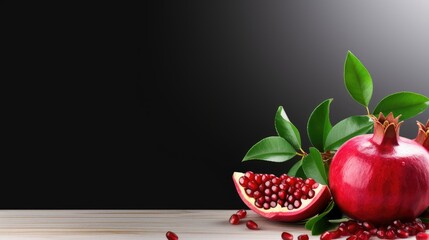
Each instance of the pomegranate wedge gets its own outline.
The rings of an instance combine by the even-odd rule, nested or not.
[[[283,174],[278,177],[272,174],[256,173],[249,171],[246,172],[234,172],[232,176],[237,192],[242,200],[251,210],[264,217],[271,220],[289,222],[297,222],[311,217],[324,210],[332,198],[328,186],[317,183],[313,178],[304,179]]]

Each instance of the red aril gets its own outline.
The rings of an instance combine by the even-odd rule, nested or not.
[[[354,220],[349,220],[345,222],[341,222],[337,228],[337,229],[325,231],[321,236],[321,239],[331,239],[340,238],[346,236],[348,240],[360,240],[369,239],[372,237],[376,237],[380,239],[387,239],[408,238],[412,236],[415,236],[420,233],[425,233],[425,227],[421,219],[417,218],[412,221],[407,222],[403,222],[399,220],[395,220],[389,224],[378,227],[373,226],[367,222],[362,222]],[[422,234],[419,235],[423,236]]]
[[[429,234],[424,232],[420,232],[422,233],[418,233],[416,236],[416,240],[429,240]]]
[[[246,223],[247,228],[254,230],[258,229],[259,228],[257,223],[252,220],[248,220]]]
[[[381,113],[378,118],[374,118],[374,133],[359,135],[352,138],[339,147],[332,160],[329,172],[329,183],[334,201],[344,214],[354,219],[371,223],[377,226],[390,223],[396,220],[411,221],[423,213],[429,205],[429,152],[417,141],[399,136],[399,129],[402,122],[399,122],[399,117],[394,118],[392,112],[385,117]],[[385,234],[386,238],[390,238],[392,233],[388,230]]]
[[[281,236],[282,240],[293,240],[293,235],[291,233],[287,232],[282,232]]]
[[[170,240],[177,240],[179,239],[177,235],[173,232],[171,231],[167,231],[166,234],[167,239]]]
[[[300,235],[299,235],[297,239],[300,240],[309,240],[309,238],[308,234],[302,234]]]
[[[243,209],[242,209],[240,210],[239,210],[236,212],[237,216],[241,219],[246,217],[247,213],[247,211]]]
[[[232,178],[237,191],[243,202],[252,210],[259,215],[271,220],[290,222],[300,221],[311,217],[324,210],[331,199],[331,195],[328,187],[318,183],[314,180],[310,178],[304,179],[298,177],[294,177],[283,174],[278,177],[273,174],[253,173],[251,170],[244,173],[240,172],[234,172]]]
[[[233,214],[231,215],[229,220],[230,224],[235,225],[239,224],[240,220],[240,218],[237,214]]]

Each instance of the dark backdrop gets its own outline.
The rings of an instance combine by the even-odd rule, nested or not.
[[[5,140],[0,183],[2,193],[1,208],[227,208],[236,209],[244,206],[235,191],[231,178],[232,172],[251,170],[257,172],[281,173],[286,171],[296,159],[281,164],[257,161],[240,162],[244,155],[253,144],[265,137],[274,135],[274,116],[278,106],[283,106],[291,120],[301,132],[304,150],[310,146],[305,130],[306,122],[312,110],[325,99],[332,98],[331,121],[335,123],[350,115],[364,114],[365,110],[348,95],[343,83],[343,66],[347,50],[351,50],[367,67],[373,78],[374,92],[370,109],[386,95],[399,91],[413,91],[429,96],[429,69],[426,64],[429,51],[429,3],[422,1],[327,1],[156,1],[139,5],[119,6],[113,5],[14,5],[2,3],[2,28],[8,43],[2,46],[4,61],[1,78],[12,86],[4,89],[8,94],[5,103]],[[416,135],[415,120],[426,121],[429,116],[428,111],[404,123],[400,135],[412,138]]]

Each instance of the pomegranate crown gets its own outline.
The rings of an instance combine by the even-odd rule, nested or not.
[[[372,116],[374,123],[374,134],[372,140],[378,144],[382,144],[388,142],[391,144],[396,145],[398,144],[398,142],[400,126],[403,122],[404,121],[399,121],[399,119],[401,115],[400,114],[395,118],[392,112],[391,112],[386,116],[385,117],[381,111],[378,117]]]
[[[428,119],[425,126],[422,122],[417,121],[418,129],[418,131],[415,141],[422,145],[427,149],[429,150],[429,119]]]

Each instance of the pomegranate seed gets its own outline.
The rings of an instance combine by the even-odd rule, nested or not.
[[[361,231],[360,233],[356,235],[359,240],[369,240],[369,239],[371,236],[371,234],[367,231]]]
[[[262,176],[258,174],[255,176],[255,181],[259,184],[263,183],[262,182]]]
[[[263,204],[263,208],[267,210],[270,208],[270,204],[266,202]]]
[[[416,235],[416,240],[429,240],[429,234],[427,233],[421,232]]]
[[[425,224],[424,224],[420,222],[419,222],[417,223],[416,223],[415,227],[417,232],[424,232],[425,230]]]
[[[342,236],[342,232],[341,231],[337,229],[338,230],[331,231],[332,237],[333,239],[340,238]]]
[[[347,231],[351,234],[355,234],[359,229],[358,230],[359,226],[356,222],[352,221],[349,221],[349,224],[347,226]]]
[[[239,182],[242,187],[247,187],[248,182],[249,182],[248,178],[247,178],[243,176],[241,178],[240,176]]]
[[[249,181],[247,185],[247,188],[252,189],[250,190],[255,191],[257,190],[259,186],[258,185],[255,181]]]
[[[271,191],[275,193],[276,193],[280,190],[278,186],[277,185],[273,185],[271,188]]]
[[[370,230],[374,229],[375,228],[373,224],[372,226],[372,224],[367,222],[363,222],[362,225],[364,228],[364,229],[369,231]]]
[[[397,228],[402,228],[403,226],[401,225],[403,225],[401,221],[399,220],[395,220],[394,222],[393,220],[393,225]]]
[[[305,195],[307,195],[310,190],[310,188],[308,186],[304,185],[301,189],[302,193]]]
[[[305,181],[306,186],[307,185],[311,185],[310,186],[314,184],[315,182],[315,180],[311,178],[307,178]]]
[[[309,236],[306,234],[302,234],[298,236],[298,240],[309,240]]]
[[[320,236],[320,240],[330,240],[332,239],[332,235],[330,231],[326,231]]]
[[[393,229],[390,229],[386,231],[385,236],[386,239],[394,239],[396,237],[395,233]]]
[[[231,215],[229,220],[230,224],[237,225],[239,223],[240,219],[239,215],[237,214],[233,214]]]
[[[398,229],[396,232],[396,235],[400,238],[407,238],[409,237],[409,233],[402,229]]]
[[[297,199],[301,198],[302,194],[300,190],[299,189],[297,190],[293,193],[294,198]]]
[[[299,208],[301,205],[302,204],[300,200],[298,200],[298,199],[294,201],[293,205],[295,208]]]
[[[346,236],[350,234],[347,232],[345,224],[341,225],[341,223],[337,230],[340,231],[342,236]]]
[[[278,185],[281,181],[280,178],[275,177],[275,179],[274,177],[271,181],[274,185]]]
[[[240,219],[245,218],[247,214],[246,210],[242,209],[240,211],[239,209],[236,213]]]
[[[271,197],[269,196],[264,196],[264,198],[265,202],[269,202],[267,203],[271,202]]]
[[[173,232],[171,231],[167,231],[166,234],[167,239],[170,240],[177,240],[179,239],[177,235]]]
[[[248,220],[246,223],[247,228],[254,230],[258,229],[258,227],[257,223],[251,220]]]
[[[416,235],[417,232],[415,227],[413,226],[407,226],[403,229],[407,232],[408,232],[410,236],[412,236]]]
[[[289,186],[293,186],[295,184],[296,180],[295,178],[288,177],[287,179],[286,177],[286,182]]]
[[[250,180],[254,180],[254,178],[255,174],[251,171],[247,171],[245,174],[245,178],[246,177]]]
[[[250,197],[253,197],[253,191],[251,189],[247,188],[245,190],[246,194]]]
[[[308,191],[310,192],[307,193],[307,197],[311,199],[312,198],[314,197],[315,193],[316,192],[312,189]]]
[[[271,195],[271,200],[273,201],[277,201],[278,199],[278,195],[274,194]]]
[[[380,228],[380,229],[377,230],[376,235],[378,238],[383,239],[385,238],[385,232],[386,234],[385,229]]]
[[[262,196],[263,196],[262,192],[261,192],[257,190],[258,191],[254,191],[253,194],[253,198],[257,199],[261,197]]]
[[[283,190],[282,190],[278,192],[278,197],[283,200],[284,200],[286,196],[286,192]]]
[[[356,240],[359,238],[355,235],[352,235],[348,237],[347,236],[346,240]]]
[[[269,180],[269,176],[267,174],[263,174],[261,178],[262,182],[265,182]]]
[[[287,232],[282,232],[281,237],[283,240],[293,240],[293,235],[291,233]]]

